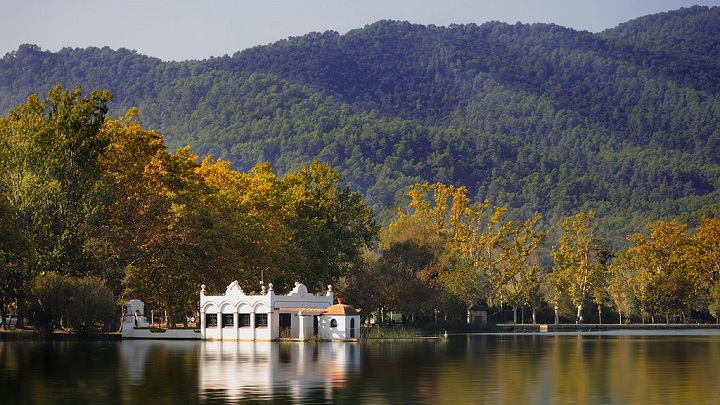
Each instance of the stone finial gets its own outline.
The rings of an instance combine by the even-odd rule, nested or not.
[[[328,291],[332,292],[333,290],[332,289],[332,285],[328,285]]]
[[[273,283],[269,283],[268,286],[268,291],[273,291]]]
[[[201,292],[204,293],[206,292],[206,286],[207,285],[203,284],[201,286]]]

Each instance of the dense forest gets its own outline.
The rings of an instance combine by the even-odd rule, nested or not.
[[[166,62],[125,49],[64,49],[54,54],[26,44],[0,60],[0,111],[8,111],[34,93],[45,94],[57,84],[109,90],[115,97],[109,108],[116,117],[137,106],[141,123],[162,133],[171,151],[189,144],[195,153],[228,160],[243,172],[266,160],[281,174],[300,168],[315,159],[332,164],[353,191],[359,191],[384,225],[392,221],[411,184],[426,181],[466,186],[475,200],[488,199],[524,216],[539,210],[550,225],[580,210],[594,209],[607,220],[600,231],[615,247],[627,247],[625,236],[642,228],[650,220],[680,216],[698,226],[701,216],[718,212],[718,180],[720,172],[720,102],[719,8],[694,7],[637,19],[597,34],[544,24],[525,25],[494,22],[443,27],[418,25],[395,21],[381,21],[341,36],[334,32],[314,33],[202,61]]]
[[[5,179],[3,191],[19,189],[0,214],[22,213],[15,225],[7,221],[8,233],[40,232],[46,238],[36,271],[58,270],[71,276],[90,274],[115,283],[109,287],[117,297],[132,278],[150,285],[156,270],[179,258],[196,267],[188,252],[196,252],[217,274],[218,284],[229,269],[211,260],[233,250],[222,244],[233,242],[249,248],[238,261],[254,271],[273,267],[281,285],[301,273],[309,284],[341,280],[356,263],[359,246],[369,244],[375,225],[364,214],[364,203],[386,230],[379,244],[388,252],[394,252],[389,240],[418,244],[412,237],[399,238],[405,228],[427,236],[423,256],[410,248],[382,258],[375,268],[355,269],[359,276],[402,259],[425,286],[458,286],[460,282],[427,263],[448,263],[449,251],[471,256],[476,271],[482,254],[470,251],[450,219],[428,221],[431,210],[416,191],[431,183],[435,190],[462,190],[463,223],[477,222],[504,241],[517,240],[524,260],[544,249],[533,271],[563,264],[562,243],[575,222],[598,218],[589,241],[603,240],[603,246],[592,249],[599,270],[611,255],[638,264],[642,243],[659,238],[651,232],[676,227],[675,237],[688,241],[712,228],[720,209],[720,8],[695,7],[635,19],[597,34],[546,24],[508,24],[497,22],[439,27],[384,20],[341,35],[335,32],[313,33],[202,61],[166,62],[125,49],[93,48],[49,52],[28,44],[0,59],[0,111],[6,112],[4,170],[11,170],[15,148],[33,156],[48,145],[31,148],[8,140],[44,111],[68,105],[92,105],[89,135],[103,144],[87,145],[91,167],[53,168],[51,159],[20,185]],[[143,207],[167,210],[165,221],[188,220],[194,238],[175,232],[158,239],[131,220],[132,202]],[[348,237],[348,227],[334,230],[350,240],[352,246],[335,246],[322,264],[315,255],[338,235],[323,234],[313,219],[344,220],[343,227],[362,218],[361,242]],[[239,240],[223,240],[209,224],[233,227],[233,214],[255,226],[264,221],[294,241],[274,239],[251,226]],[[79,236],[91,219],[130,233],[135,245],[121,246],[112,254],[102,250],[113,244],[104,234]],[[116,133],[141,134],[146,149],[118,157],[108,151]],[[463,294],[475,297],[482,291],[488,302],[509,292],[491,289],[508,283],[491,281],[492,270],[476,283],[479,288],[446,299],[464,305]],[[664,315],[705,307],[712,280],[693,278],[703,302],[665,304]],[[314,187],[321,178],[334,193],[333,204],[356,207],[348,219],[329,212]],[[92,185],[110,176],[132,184],[133,200],[117,200],[108,183],[100,194]],[[50,212],[22,210],[62,190],[61,213],[78,217],[55,218]],[[16,194],[50,173],[59,179],[38,196]],[[277,202],[263,211],[249,201],[248,192]],[[98,203],[84,198],[109,198],[111,211],[83,212]],[[86,270],[113,257],[116,274]],[[55,88],[59,83],[70,89],[103,90],[89,98]],[[174,238],[189,245],[173,245],[163,258],[151,255]],[[292,256],[300,252],[302,269],[286,274]],[[283,256],[260,264],[252,251]],[[431,243],[433,234],[454,241],[441,249]],[[43,117],[49,128],[66,125],[53,115]],[[495,223],[478,221],[481,214],[502,213]],[[23,252],[28,247],[9,243],[2,251]],[[186,297],[163,297],[176,307]],[[409,265],[405,254],[428,262]],[[87,252],[105,256],[91,265]],[[201,252],[211,240],[218,252]],[[128,257],[150,260],[143,268]],[[104,127],[98,121],[114,116]],[[219,217],[224,203],[228,217]]]

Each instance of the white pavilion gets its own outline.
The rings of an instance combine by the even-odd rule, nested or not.
[[[322,295],[312,295],[304,284],[296,283],[292,291],[285,295],[276,295],[271,284],[258,295],[245,294],[236,280],[226,287],[225,295],[206,295],[206,290],[203,284],[200,294],[200,331],[201,339],[227,341],[269,341],[279,339],[307,340],[315,336],[322,340],[345,341],[360,338],[360,317],[357,310],[351,306],[340,302],[334,305],[332,286],[328,286],[327,292]]]

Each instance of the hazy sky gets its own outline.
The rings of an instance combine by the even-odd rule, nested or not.
[[[552,23],[576,29],[597,32],[641,16],[687,7],[697,4],[711,6],[720,5],[719,0],[467,0],[203,0],[0,0],[0,56],[15,50],[22,44],[35,44],[46,50],[57,51],[65,47],[84,48],[89,46],[133,49],[140,53],[166,60],[206,59],[211,56],[231,55],[238,51],[258,45],[265,45],[288,37],[333,30],[342,34],[382,19],[389,19],[444,26],[455,23],[482,23],[493,20],[528,23],[541,22]]]

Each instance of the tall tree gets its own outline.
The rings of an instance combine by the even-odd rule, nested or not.
[[[536,261],[531,263],[531,257],[542,244],[546,234],[538,229],[538,223],[542,217],[537,211],[533,217],[516,225],[511,223],[506,243],[501,246],[502,252],[501,256],[503,277],[506,282],[500,288],[501,294],[513,308],[513,320],[517,324],[517,310],[520,306],[531,305],[533,324],[536,320],[536,313],[540,299],[540,269]]]
[[[624,323],[623,318],[625,318],[625,322],[629,322],[631,316],[636,314],[637,308],[637,300],[633,286],[633,280],[635,273],[630,262],[627,258],[626,252],[621,252],[615,259],[613,263],[608,268],[608,292],[609,296],[612,301],[619,316],[619,323]]]
[[[255,288],[260,288],[260,283],[265,276],[279,287],[279,281],[285,279],[294,280],[301,275],[292,273],[295,269],[298,248],[294,243],[294,232],[290,225],[296,217],[295,212],[286,204],[285,193],[281,180],[274,174],[268,162],[257,164],[250,173],[241,173],[233,170],[230,163],[220,160],[216,162],[207,157],[200,166],[201,173],[207,183],[213,190],[208,198],[212,216],[215,220],[213,235],[213,243],[208,250],[208,254],[212,256],[212,265],[203,273],[206,279],[203,283],[211,289],[219,289],[227,284],[229,280],[238,280],[245,290],[251,291]]]
[[[586,213],[581,212],[572,217],[566,218],[561,225],[563,232],[558,246],[553,246],[551,253],[555,262],[552,275],[555,282],[558,294],[566,294],[577,309],[576,320],[580,320],[583,315],[583,307],[589,296],[594,295],[597,289],[604,289],[605,285],[603,252],[601,245],[602,240],[595,236],[598,225],[593,210]]]
[[[471,204],[465,187],[448,186],[438,182],[430,186],[426,183],[414,185],[409,193],[411,197],[410,207],[413,211],[411,215],[428,222],[446,241],[446,248],[441,266],[440,279],[447,289],[469,308],[485,299],[491,305],[502,302],[503,297],[501,287],[507,281],[501,267],[501,247],[505,242],[511,223],[503,219],[507,209],[499,207],[491,209],[488,201],[475,205]],[[428,195],[432,188],[432,196]]]
[[[92,274],[95,270],[85,251],[85,242],[95,231],[95,225],[102,211],[102,194],[95,184],[102,174],[100,159],[106,150],[108,142],[102,129],[111,95],[105,91],[92,92],[90,97],[82,96],[80,86],[71,92],[57,85],[43,101],[35,93],[27,101],[9,112],[7,117],[0,118],[0,195],[6,234],[14,242],[4,246],[4,282],[8,284],[4,298],[7,302],[15,300],[22,319],[25,311],[24,299],[28,284],[36,274],[45,271],[57,271],[67,275],[79,275]]]
[[[307,167],[283,176],[282,183],[286,194],[285,199],[289,209],[294,210],[296,217],[291,224],[294,234],[294,239],[299,250],[296,262],[298,273],[307,285],[321,288],[334,282],[349,272],[353,264],[359,260],[364,249],[372,247],[379,228],[374,220],[372,210],[366,206],[359,194],[348,189],[341,189],[341,177],[337,172],[333,171],[329,164],[314,161]],[[287,288],[296,280],[279,280]]]
[[[72,93],[57,85],[42,102],[36,94],[28,98],[28,102],[9,112],[0,125],[6,150],[2,163],[4,189],[11,206],[16,210],[20,225],[29,235],[33,235],[33,246],[36,250],[34,268],[45,271],[52,270],[74,275],[90,273],[84,252],[84,241],[87,234],[91,233],[99,202],[95,182],[103,175],[99,162],[109,143],[102,130],[108,105],[112,97],[107,91],[92,92],[90,97],[83,97],[79,86]]]
[[[24,306],[22,300],[24,296],[23,292],[28,283],[31,274],[28,267],[32,260],[32,250],[27,236],[20,227],[16,213],[9,204],[4,195],[0,192],[0,313],[1,319],[6,319],[8,312],[11,308],[20,309]],[[3,327],[7,329],[7,323],[3,321]]]
[[[709,293],[709,299],[708,308],[713,316],[720,322],[720,219],[714,218],[703,217],[703,225],[698,228],[693,238],[700,250],[701,254],[701,268],[705,269],[703,277],[708,285]]]
[[[703,267],[701,250],[698,245],[688,234],[687,225],[674,221],[658,221],[648,224],[650,232],[649,238],[642,234],[634,234],[627,238],[636,245],[627,250],[628,258],[637,272],[634,279],[634,283],[643,314],[652,314],[665,315],[667,323],[673,315],[687,316],[692,309],[702,307],[704,302],[700,301],[709,286],[709,271]]]

